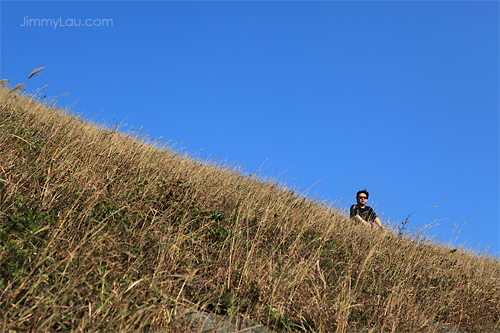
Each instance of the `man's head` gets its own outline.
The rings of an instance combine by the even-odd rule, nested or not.
[[[356,197],[358,205],[362,208],[366,205],[369,194],[368,191],[364,190],[360,190],[362,191],[358,191]]]

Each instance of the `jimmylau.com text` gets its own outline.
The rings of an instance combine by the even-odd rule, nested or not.
[[[73,19],[69,18],[64,20],[60,17],[57,19],[31,19],[25,16],[23,22],[20,26],[25,27],[52,27],[55,29],[58,27],[90,27],[94,26],[101,27],[113,27],[113,19]]]

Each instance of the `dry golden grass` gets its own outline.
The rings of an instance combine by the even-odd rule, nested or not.
[[[342,212],[322,202],[306,198],[258,177],[245,175],[236,168],[214,162],[202,162],[153,145],[138,133],[127,134],[97,125],[6,89],[0,89],[0,210],[1,230],[0,327],[5,331],[182,331],[191,330],[176,315],[178,309],[186,307],[252,319],[279,331],[348,332],[355,330],[395,332],[432,331],[431,324],[437,321],[451,324],[469,332],[499,332],[500,311],[499,258],[462,250],[451,253],[450,248],[436,243],[417,241],[411,237],[398,237],[392,232],[373,231],[353,225]]]

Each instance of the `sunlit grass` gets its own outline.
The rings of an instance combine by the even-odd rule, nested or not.
[[[125,133],[98,125],[7,89],[0,89],[0,237],[1,241],[0,316],[2,330],[44,331],[180,331],[190,330],[177,314],[179,309],[187,307],[227,315],[250,318],[276,330],[327,332],[373,329],[377,331],[407,331],[432,330],[431,324],[437,321],[451,324],[469,332],[499,331],[500,312],[499,263],[497,258],[460,248],[456,250],[428,239],[425,231],[398,234],[399,230],[385,232],[354,226],[342,211],[323,201],[310,199],[270,180],[244,174],[239,168],[214,161],[201,161],[154,144],[138,132]]]

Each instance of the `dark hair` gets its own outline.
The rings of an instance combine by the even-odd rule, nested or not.
[[[366,195],[368,199],[369,195],[369,194],[367,190],[366,189],[364,190],[358,191],[356,195],[356,198],[358,198],[361,193],[367,194]]]

